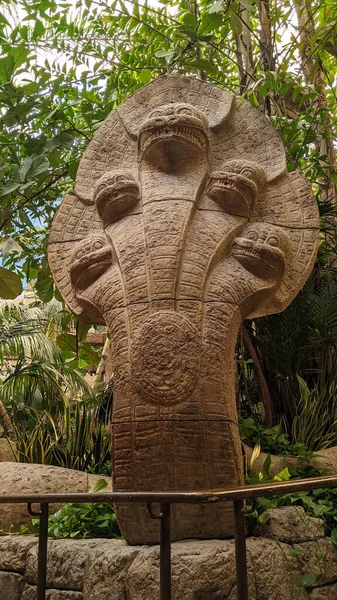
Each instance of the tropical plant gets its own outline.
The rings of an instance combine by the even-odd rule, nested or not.
[[[121,536],[112,504],[106,503],[90,503],[74,504],[70,503],[61,508],[59,511],[49,517],[48,526],[48,536],[55,539],[64,538],[119,538]],[[97,481],[91,492],[96,493],[102,491],[107,485],[106,480],[102,479]],[[39,530],[39,519],[32,519],[32,526],[28,531],[38,534]]]
[[[306,383],[311,400],[329,401],[335,362],[336,306],[335,230],[336,200],[335,146],[337,117],[335,84],[337,47],[335,31],[337,0],[318,1],[292,0],[280,4],[271,0],[195,0],[161,1],[157,7],[141,0],[77,1],[40,0],[31,3],[20,0],[3,0],[0,17],[0,101],[3,107],[0,116],[0,192],[1,278],[16,270],[21,279],[33,282],[39,298],[46,302],[58,296],[46,261],[46,242],[49,226],[62,195],[72,190],[80,157],[102,120],[127,96],[154,78],[170,73],[195,76],[235,92],[265,112],[280,134],[285,145],[289,170],[300,169],[311,184],[322,214],[322,242],[314,277],[285,313],[243,325],[239,343],[239,391],[243,415],[265,422],[271,428],[281,420],[293,443],[299,432],[293,421],[305,423],[299,411],[303,404],[298,376]],[[60,332],[59,347],[68,366],[79,370],[88,363],[84,339],[70,331]],[[333,413],[322,435],[333,430]]]
[[[97,406],[93,404],[92,397],[89,403],[82,399],[80,403],[70,402],[63,397],[51,407],[52,413],[45,409],[40,410],[23,404],[12,406],[11,415],[12,424],[16,445],[13,451],[15,457],[18,462],[49,464],[89,472],[111,474],[111,436],[104,422],[98,419]]]

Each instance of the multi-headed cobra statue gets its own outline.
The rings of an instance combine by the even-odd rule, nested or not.
[[[79,165],[74,195],[67,195],[56,213],[49,239],[49,259],[55,282],[69,308],[79,319],[89,323],[106,324],[111,336],[114,365],[113,450],[113,490],[118,491],[181,491],[223,488],[243,482],[243,474],[235,391],[235,343],[241,321],[285,310],[310,274],[316,254],[319,224],[316,204],[308,185],[297,172],[287,174],[284,148],[276,132],[262,112],[220,88],[195,79],[171,76],[157,79],[135,93],[110,114],[91,141]],[[230,505],[177,505],[172,512],[172,539],[225,537],[231,535],[233,527]],[[149,543],[158,541],[158,524],[151,520],[144,505],[118,505],[117,514],[122,533],[129,543]]]

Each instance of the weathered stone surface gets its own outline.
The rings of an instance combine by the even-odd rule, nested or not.
[[[323,540],[312,541],[300,544],[296,544],[296,549],[301,550],[301,555],[297,557],[297,567],[302,574],[309,573],[316,573],[316,582],[311,587],[316,587],[331,583],[337,579],[337,547],[329,540],[327,539]]]
[[[234,546],[232,541],[213,540],[200,542],[192,540],[172,544],[172,600],[236,600],[236,582]],[[159,547],[155,546],[141,550],[128,571],[127,580],[127,597],[131,600],[146,600],[159,597]],[[248,556],[248,575],[250,591],[249,600],[253,600],[257,598],[255,594],[254,575],[252,564]]]
[[[309,594],[309,600],[336,600],[337,596],[337,583],[335,584],[327,585],[321,588],[316,588],[310,591]]]
[[[124,541],[98,539],[94,540],[48,540],[49,549],[47,583],[47,600],[144,600],[159,598],[159,547],[129,546]],[[337,553],[333,544],[322,540],[302,543],[286,544],[275,539],[261,538],[247,538],[247,553],[249,592],[249,600],[337,600]],[[237,600],[234,540],[188,540],[172,543],[172,600]],[[24,572],[24,556],[27,551],[29,539],[19,535],[16,539],[2,537],[0,555],[0,600],[36,600],[36,548],[31,548],[27,558],[27,568]],[[305,589],[301,582],[301,575],[315,571],[317,579],[313,587]],[[290,556],[294,547],[302,552],[299,557]],[[10,549],[5,552],[6,542]]]
[[[48,540],[48,547],[47,578],[47,587],[52,588],[68,590],[82,591],[83,587],[84,575],[86,571],[88,559],[90,553],[97,545],[102,552],[105,545],[109,540],[100,539],[84,540],[75,540],[68,539],[64,540]],[[36,584],[37,570],[37,549],[35,548],[28,553],[27,559],[26,570],[27,579],[29,584]]]
[[[125,600],[126,596],[126,580],[129,567],[138,554],[144,548],[135,546],[131,547],[124,542],[117,540],[107,540],[103,546],[100,544],[96,547],[90,550],[85,570],[83,589],[83,600],[101,600],[107,598],[110,600]]]
[[[62,590],[48,589],[46,592],[46,600],[83,600],[83,595],[81,592],[73,591]],[[24,588],[21,600],[36,600],[37,596],[36,586],[32,586],[27,584]]]
[[[0,462],[16,462],[15,459],[15,448],[16,450],[15,444],[6,438],[0,438]]]
[[[1,485],[0,494],[12,494],[57,493],[88,492],[100,477],[82,472],[69,469],[45,465],[0,462],[0,477]],[[21,524],[30,525],[31,519],[25,505],[17,504],[0,504],[0,529],[5,532],[18,530]],[[50,505],[50,512],[54,512],[60,508],[60,505]],[[105,491],[111,490],[111,482],[107,479],[109,486]]]
[[[254,535],[277,539],[282,542],[289,543],[297,543],[320,539],[325,537],[325,529],[324,522],[320,519],[308,516],[304,511],[303,507],[291,506],[293,507],[285,507],[268,510],[270,517],[269,521],[264,524],[259,523],[255,530]]]
[[[24,584],[24,580],[21,575],[17,573],[5,572],[0,572],[0,596],[1,600],[20,600],[21,596],[22,588]]]
[[[33,536],[7,536],[3,537],[0,537],[0,570],[9,571],[15,571],[23,573],[25,569],[26,561],[29,550],[38,544],[38,538]]]
[[[224,90],[194,79],[172,76],[155,80],[131,96],[106,119],[85,152],[77,171],[76,196],[66,196],[57,212],[49,238],[49,259],[55,282],[71,310],[84,321],[106,324],[110,332],[114,366],[113,451],[113,486],[116,491],[181,490],[225,488],[243,482],[243,471],[236,409],[234,356],[236,337],[243,318],[267,315],[285,309],[305,282],[315,261],[319,230],[318,209],[309,187],[299,174],[287,174],[284,148],[277,134],[263,114]],[[173,508],[172,539],[229,537],[234,531],[230,504],[179,506]],[[158,524],[151,520],[144,506],[117,506],[117,514],[123,535],[132,544],[158,542]]]
[[[255,538],[247,539],[247,549],[251,562],[255,578],[256,594],[256,600],[307,600],[308,596],[306,591],[301,582],[300,573],[297,567],[296,560],[290,554],[291,546],[267,539]]]

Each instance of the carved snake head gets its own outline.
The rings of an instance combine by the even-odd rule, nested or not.
[[[125,171],[110,171],[99,178],[94,189],[93,196],[99,214],[102,219],[105,226],[115,221],[127,213],[136,205],[140,198],[139,185],[132,173]]]
[[[158,164],[161,154],[165,154],[168,162],[173,161],[177,163],[182,160],[191,157],[199,155],[206,155],[208,148],[208,122],[205,116],[197,109],[193,106],[183,103],[173,103],[153,109],[146,119],[141,125],[139,132],[139,153],[140,159],[151,163]]]
[[[255,203],[259,191],[268,179],[263,168],[256,163],[251,161],[243,160],[238,160],[227,161],[222,170],[213,173],[209,183],[208,192],[209,197],[222,207],[227,213],[248,218]]]
[[[255,275],[263,279],[268,279],[277,282],[281,279],[284,273],[286,262],[286,258],[290,248],[290,241],[288,235],[281,229],[272,225],[266,224],[255,223],[248,226],[241,235],[234,240],[232,247],[232,254],[246,269]]]
[[[98,277],[104,273],[113,262],[113,252],[104,235],[92,235],[85,238],[75,245],[71,258],[70,269],[70,279],[75,288],[79,292],[88,288]]]

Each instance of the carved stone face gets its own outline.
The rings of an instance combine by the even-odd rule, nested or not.
[[[235,239],[233,243],[232,250],[233,256],[249,271],[259,277],[277,282],[282,278],[285,268],[287,255],[290,249],[290,241],[286,232],[272,225],[255,223],[249,226],[242,232],[241,236]]]
[[[70,276],[72,283],[80,293],[87,288],[102,275],[113,262],[113,254],[112,249],[103,235],[94,235],[84,239],[75,245],[71,259]]]
[[[142,124],[139,131],[139,155],[141,160],[158,163],[159,155],[165,152],[167,162],[172,164],[172,161],[179,163],[188,150],[190,156],[207,153],[208,145],[208,135],[207,137],[208,125],[207,118],[201,112],[191,105],[183,103],[175,103],[162,106],[153,110]]]
[[[117,171],[115,172],[109,172],[100,177],[94,189],[93,197],[96,204],[97,210],[105,226],[124,216],[132,208],[138,203],[140,196],[139,185],[132,173],[125,171]]]
[[[258,164],[251,161],[241,160],[233,160],[226,163],[221,171],[213,172],[209,182],[208,195],[224,209],[227,213],[242,216],[248,218],[257,199],[258,193],[265,184],[267,179],[265,171]]]

